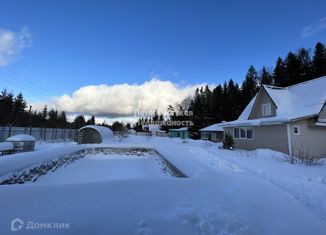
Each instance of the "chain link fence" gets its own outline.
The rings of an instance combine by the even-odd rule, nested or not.
[[[21,127],[1,126],[0,129],[0,142],[1,142],[5,141],[8,137],[19,134],[27,134],[31,135],[37,139],[35,140],[42,141],[50,142],[53,141],[72,141],[74,138],[77,131],[76,129],[72,129],[50,128],[28,127]]]

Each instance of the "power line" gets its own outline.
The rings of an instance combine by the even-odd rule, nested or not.
[[[47,92],[42,88],[38,86],[36,86],[30,83],[24,79],[22,78],[20,78],[8,73],[7,71],[6,75],[2,69],[2,76],[4,80],[9,81],[17,85],[17,84],[24,89],[26,89],[32,91],[32,94],[37,95],[42,94],[42,97],[46,97],[47,99],[51,96],[49,92]]]

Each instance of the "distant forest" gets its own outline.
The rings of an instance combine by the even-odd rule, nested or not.
[[[244,80],[241,85],[231,80],[225,81],[223,85],[219,85],[212,90],[208,86],[197,88],[193,96],[185,98],[180,104],[170,105],[168,109],[171,121],[179,121],[190,120],[194,125],[190,127],[190,136],[195,139],[200,137],[198,130],[212,124],[224,121],[229,121],[237,119],[240,114],[257,92],[262,84],[273,85],[283,87],[292,85],[326,75],[326,48],[324,44],[318,42],[315,47],[312,54],[306,48],[301,48],[294,52],[289,52],[283,60],[280,56],[276,61],[276,65],[271,71],[265,67],[258,71],[252,66],[250,66]],[[34,111],[27,107],[27,103],[20,92],[16,97],[13,93],[3,90],[0,95],[0,126],[20,126],[25,127],[30,126],[37,127],[60,128],[79,128],[87,124],[95,124],[95,117],[93,116],[86,121],[83,115],[77,116],[72,123],[68,122],[65,111],[49,110],[46,105],[42,111]],[[114,129],[120,129],[123,124],[116,121],[110,128]],[[156,114],[151,120],[162,120],[164,116]],[[134,126],[137,131],[141,131],[142,127],[139,123]],[[170,128],[177,128],[179,127],[163,126],[163,130],[167,130]],[[192,110],[193,116],[189,117],[184,113],[188,113]],[[104,123],[102,125],[109,126]],[[179,115],[183,113],[186,115]]]
[[[254,66],[250,66],[244,80],[241,85],[234,82],[233,80],[225,81],[223,85],[219,85],[212,90],[208,86],[197,88],[193,96],[187,98],[180,103],[174,106],[171,105],[168,110],[172,120],[181,120],[190,119],[184,115],[175,115],[175,113],[182,113],[186,111],[192,111],[194,115],[190,118],[194,125],[189,129],[191,137],[195,139],[200,138],[198,130],[212,124],[224,121],[231,121],[237,119],[241,113],[257,92],[262,84],[284,87],[306,81],[326,75],[326,49],[324,44],[318,42],[313,51],[313,56],[310,51],[302,47],[295,52],[289,52],[285,58],[277,58],[275,67],[271,70],[264,67],[259,71],[255,70]],[[163,127],[167,129],[170,127]]]
[[[59,128],[79,128],[87,124],[95,124],[95,117],[93,116],[88,120],[86,122],[84,116],[80,115],[76,117],[74,121],[71,123],[67,121],[66,115],[65,111],[59,112],[53,109],[49,110],[46,105],[43,110],[38,112],[31,110],[31,107],[27,107],[27,103],[20,92],[16,97],[12,92],[8,92],[5,90],[3,90],[0,95],[0,126],[14,126],[27,127],[31,126],[36,127]]]

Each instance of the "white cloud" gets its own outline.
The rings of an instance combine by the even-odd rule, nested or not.
[[[321,32],[325,30],[326,30],[326,17],[324,17],[319,20],[320,21],[314,22],[314,23],[303,28],[303,30],[301,32],[301,36],[303,37],[307,37]]]
[[[136,111],[152,111],[157,110],[162,113],[166,112],[168,105],[173,105],[181,101],[186,97],[193,94],[196,88],[200,86],[204,86],[207,84],[199,84],[183,86],[180,86],[169,81],[161,81],[157,75],[150,80],[139,85],[135,84],[131,85],[126,83],[122,84],[108,85],[93,85],[81,87],[71,95],[66,94],[55,98],[51,101],[47,103],[49,107],[54,107],[60,110],[64,110],[71,114],[94,114],[98,117],[104,117],[112,119],[120,119],[124,117],[133,117]],[[41,107],[45,104],[33,104],[34,108]]]
[[[23,27],[19,32],[15,32],[7,30],[1,29],[0,30],[0,66],[4,66],[10,64],[15,57],[25,48],[31,46],[31,36],[28,28],[27,27]]]

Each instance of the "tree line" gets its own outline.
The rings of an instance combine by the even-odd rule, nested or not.
[[[86,125],[95,125],[95,115],[92,116],[86,121],[83,115],[76,116],[73,122],[69,122],[67,119],[65,110],[60,112],[58,110],[50,109],[49,111],[46,105],[41,111],[32,110],[31,107],[27,107],[27,104],[21,92],[16,96],[11,92],[6,91],[8,90],[3,90],[0,95],[0,126],[11,126],[30,127],[28,126],[36,127],[59,128],[79,128]]]
[[[219,85],[211,90],[208,86],[197,88],[192,97],[188,97],[174,107],[170,105],[168,111],[172,120],[181,120],[190,119],[193,124],[189,129],[190,136],[195,139],[200,138],[199,130],[212,124],[224,121],[231,121],[237,119],[241,113],[255,95],[262,84],[284,87],[303,82],[326,75],[326,46],[319,42],[315,45],[313,55],[311,55],[310,50],[303,48],[298,49],[296,52],[289,52],[285,58],[277,58],[274,69],[270,70],[264,66],[259,72],[251,65],[249,68],[244,80],[240,85],[231,79],[223,83],[223,85]],[[192,111],[193,115],[189,117],[182,115],[185,111]],[[177,128],[175,127],[165,127],[162,129]],[[180,115],[174,115],[177,112],[182,114]]]

